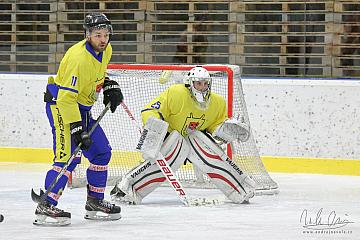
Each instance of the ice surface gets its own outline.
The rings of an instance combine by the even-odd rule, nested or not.
[[[276,196],[255,196],[249,205],[238,205],[227,202],[222,205],[207,207],[184,207],[171,188],[161,187],[144,199],[144,204],[135,206],[122,205],[122,219],[114,222],[100,222],[83,219],[86,194],[86,189],[66,189],[60,200],[59,207],[72,213],[72,224],[67,227],[40,227],[32,225],[36,205],[31,201],[30,192],[32,187],[41,188],[47,170],[50,165],[38,164],[26,164],[0,163],[0,211],[5,217],[4,222],[0,223],[0,239],[108,239],[120,239],[124,240],[145,239],[198,240],[202,239],[213,240],[225,240],[292,239],[360,239],[360,177],[325,175],[293,174],[271,174],[280,186],[280,193]],[[307,213],[306,221],[309,226],[311,221],[320,224],[322,228],[345,226],[325,232],[320,232],[305,233],[305,213]],[[188,194],[194,197],[215,197],[222,193],[217,190],[205,190],[187,189]],[[336,219],[339,224],[331,225],[332,219]],[[106,193],[108,199],[111,188],[109,186]],[[304,217],[300,223],[302,212]]]

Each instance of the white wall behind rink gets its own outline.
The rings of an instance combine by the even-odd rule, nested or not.
[[[273,79],[245,79],[243,85],[244,93],[251,122],[257,143],[261,155],[278,156],[290,156],[324,158],[360,159],[360,80],[335,80],[283,79],[279,80]]]
[[[279,156],[325,158],[360,159],[360,99],[358,95],[360,91],[360,81],[346,80],[272,79],[243,79],[243,87],[251,124],[261,156]],[[50,127],[46,117],[43,99],[43,94],[47,80],[47,75],[0,74],[0,147],[52,148],[52,139]]]

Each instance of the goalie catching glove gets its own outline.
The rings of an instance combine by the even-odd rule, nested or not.
[[[109,102],[111,103],[110,109],[112,113],[114,113],[116,109],[120,104],[123,100],[123,96],[119,85],[116,81],[112,80],[111,80],[107,77],[106,76],[103,86],[103,90],[104,98],[103,102],[106,107]]]
[[[88,133],[82,123],[83,122],[75,122],[70,124],[70,128],[71,136],[73,136],[73,139],[76,145],[82,144],[80,148],[83,150],[88,150],[93,142],[92,141],[89,134]]]
[[[240,121],[236,119],[229,119],[224,122],[214,131],[213,136],[216,140],[222,141],[228,143],[229,143],[237,139],[238,140],[242,142],[246,142],[249,139],[250,135],[250,127],[244,122],[242,118],[241,117],[241,121]]]

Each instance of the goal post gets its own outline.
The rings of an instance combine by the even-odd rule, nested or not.
[[[164,65],[142,64],[110,64],[107,71],[110,78],[118,82],[124,95],[124,101],[133,115],[137,122],[141,123],[141,111],[144,106],[166,89],[173,84],[183,83],[183,79],[189,70],[196,65]],[[135,150],[140,134],[137,128],[124,110],[119,106],[116,112],[105,116],[101,124],[109,140],[113,150],[111,159],[109,164],[108,179],[108,185],[114,185],[125,174],[130,170],[140,164],[143,160],[140,153]],[[241,82],[239,66],[233,65],[201,65],[208,70],[212,78],[212,82],[211,91],[220,94],[226,100],[228,117],[233,117],[242,116],[246,122],[251,126],[248,115]],[[231,159],[236,162],[241,169],[252,177],[258,186],[256,190],[257,194],[273,194],[278,192],[278,186],[266,170],[261,160],[252,132],[248,142],[235,142],[223,146],[223,148]],[[186,186],[190,186],[203,188],[212,187],[212,185],[207,177],[201,174],[188,162],[187,164],[182,166],[176,173],[180,181]],[[86,170],[90,164],[83,158],[81,162],[72,174],[71,185],[73,187],[86,186]],[[93,117],[97,117],[103,108],[102,99],[102,94],[99,94],[99,98],[92,110]]]

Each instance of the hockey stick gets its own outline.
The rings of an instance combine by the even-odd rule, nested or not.
[[[141,135],[143,129],[142,128],[142,127],[137,121],[130,110],[124,102],[121,102],[121,106],[122,106],[124,110],[135,125],[138,129]]]
[[[31,197],[33,201],[39,204],[45,201],[46,198],[55,185],[59,180],[65,173],[66,172],[68,167],[81,149],[82,143],[80,142],[73,152],[70,157],[56,177],[51,183],[45,192],[44,191],[40,189],[40,193],[38,196],[32,188],[31,192]],[[108,103],[107,105],[102,112],[101,112],[96,121],[92,127],[89,132],[89,135],[91,135],[100,122],[107,112],[109,110],[111,103]]]
[[[223,204],[225,202],[225,198],[223,195],[212,198],[207,198],[203,197],[197,198],[189,198],[184,189],[169,165],[160,152],[159,152],[156,159],[156,163],[165,177],[169,182],[169,183],[185,206],[210,206]],[[141,133],[143,129],[141,125],[137,121],[133,114],[124,102],[120,103],[131,120]]]

